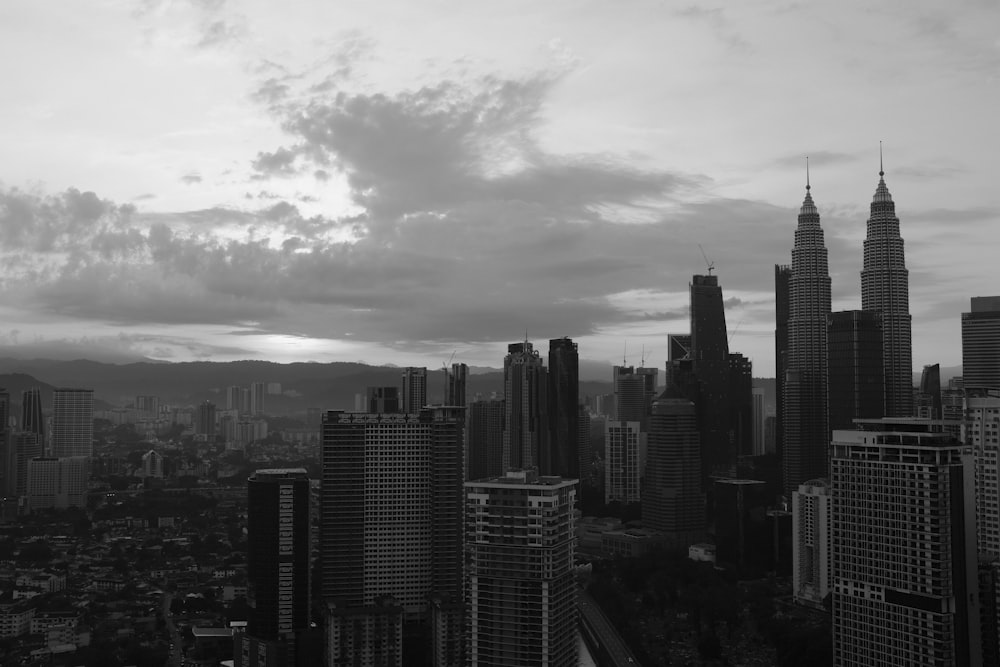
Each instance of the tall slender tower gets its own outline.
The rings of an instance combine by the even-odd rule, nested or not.
[[[787,265],[775,265],[775,292],[776,314],[775,339],[775,382],[776,398],[775,427],[775,452],[779,460],[783,460],[783,447],[784,443],[783,426],[784,410],[783,406],[784,396],[784,384],[787,367],[789,305],[789,285],[791,273],[791,267]]]
[[[402,413],[416,413],[427,404],[427,367],[406,367],[402,373]]]
[[[505,400],[505,415],[503,437],[502,470],[538,468],[540,460],[545,460],[548,455],[547,385],[546,370],[538,353],[528,341],[510,344],[504,362]]]
[[[905,266],[904,245],[893,201],[885,183],[880,150],[880,179],[871,204],[864,247],[863,269],[861,273],[862,309],[879,313],[882,322],[884,383],[884,412],[886,417],[907,417],[913,414],[911,321],[908,296],[908,272]]]
[[[788,330],[787,367],[784,385],[782,429],[784,433],[783,471],[785,495],[790,498],[800,485],[808,480],[825,477],[828,471],[827,458],[830,436],[827,408],[828,377],[827,356],[827,320],[831,310],[831,284],[828,267],[828,259],[819,213],[811,196],[807,170],[806,194],[798,216],[788,288]]]
[[[693,275],[690,287],[691,356],[701,395],[696,402],[699,415],[699,427],[701,431],[704,469],[706,473],[728,469],[736,458],[736,450],[730,439],[731,391],[728,342],[722,289],[715,275]]]
[[[453,363],[450,372],[445,368],[446,382],[446,389],[445,405],[450,406],[457,406],[464,407],[467,403],[466,393],[468,373],[468,366],[463,363]]]
[[[22,418],[20,427],[22,431],[33,433],[42,438],[44,435],[44,421],[42,409],[40,388],[33,388],[22,391]]]
[[[549,340],[548,389],[548,408],[550,424],[550,453],[549,460],[540,462],[540,473],[544,475],[554,475],[569,478],[578,479],[580,474],[578,444],[579,390],[579,358],[577,344],[567,337]]]

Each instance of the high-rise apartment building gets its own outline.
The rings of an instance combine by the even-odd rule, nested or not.
[[[28,462],[34,458],[42,457],[44,453],[44,444],[41,436],[32,432],[21,431],[10,433],[9,438],[9,445],[13,460],[10,466],[11,472],[7,494],[20,497],[27,495]]]
[[[962,353],[964,386],[967,390],[989,389],[1000,390],[1000,296],[972,297],[970,312],[962,313]]]
[[[242,388],[239,386],[229,386],[226,390],[226,410],[234,410],[238,412],[242,411]]]
[[[793,534],[792,553],[793,584],[792,593],[796,602],[817,608],[823,608],[823,602],[831,590],[831,494],[828,480],[809,480],[800,486],[792,496]]]
[[[502,470],[538,468],[540,461],[548,458],[549,442],[549,431],[547,390],[548,386],[546,369],[539,355],[530,342],[509,344],[504,363],[505,401],[505,419],[503,435]]]
[[[972,449],[945,431],[941,422],[913,419],[861,420],[857,431],[838,430],[833,434],[831,466],[833,610],[834,665],[875,667],[894,665],[981,665],[975,517],[975,482]]]
[[[806,194],[798,216],[788,286],[787,351],[785,355],[786,371],[784,376],[781,427],[783,435],[782,460],[783,484],[787,498],[805,481],[827,476],[827,456],[830,433],[828,425],[827,320],[831,310],[831,284],[823,230],[820,224],[820,216],[812,198],[807,177]]]
[[[53,413],[51,443],[51,455],[56,458],[81,456],[88,457],[93,455],[93,389],[78,389],[58,388],[53,391]]]
[[[730,426],[730,438],[732,451],[735,456],[748,456],[754,454],[753,377],[752,361],[740,353],[732,352],[728,356],[730,374],[729,387],[729,397],[730,413],[728,421]]]
[[[468,406],[466,416],[467,466],[467,481],[498,476],[503,473],[502,459],[505,410],[504,399],[473,400]]]
[[[867,419],[883,417],[884,377],[882,361],[883,345],[880,319],[877,313],[869,311],[851,310],[831,313],[828,320],[828,339],[829,417],[831,430],[853,429],[853,419]]]
[[[577,431],[578,443],[577,448],[579,459],[579,477],[581,485],[578,489],[578,494],[586,493],[583,489],[593,483],[592,475],[593,457],[591,438],[591,418],[589,409],[581,404],[578,408],[578,419]]]
[[[765,427],[767,415],[765,401],[766,395],[763,387],[754,387],[752,390],[752,411],[753,433],[753,447],[752,454],[756,456],[766,454]]]
[[[434,616],[446,628],[455,628],[455,614],[461,614],[463,481],[463,409],[451,407],[425,407],[415,414],[326,412],[322,428],[323,474],[320,507],[321,592],[329,610],[327,621],[327,664],[336,667],[343,665],[404,664],[399,629],[427,638],[443,634],[428,626]],[[461,637],[451,636],[446,642],[449,654],[461,656]],[[442,601],[446,616],[431,614],[429,606],[432,594]]]
[[[669,387],[653,404],[648,441],[648,457],[642,503],[642,517],[645,527],[665,533],[671,546],[685,546],[698,541],[705,533],[706,501],[702,486],[702,472],[700,438],[695,405],[675,388]]]
[[[605,474],[604,497],[605,503],[618,502],[624,504],[640,502],[640,468],[639,463],[640,439],[645,439],[648,435],[641,432],[640,423],[636,421],[607,421],[605,427],[605,461],[604,466]]]
[[[962,424],[961,440],[972,447],[975,461],[976,479],[976,504],[978,552],[994,559],[1000,559],[1000,390],[990,392],[982,392],[978,395],[970,395],[965,398],[965,418]]]
[[[908,294],[908,272],[905,265],[904,242],[900,235],[900,222],[895,213],[894,203],[884,181],[884,171],[880,166],[880,179],[871,204],[864,247],[863,266],[861,274],[862,310],[873,311],[879,314],[883,337],[884,401],[884,417],[907,417],[913,414],[912,406],[913,398],[911,323]]]
[[[416,413],[427,404],[427,369],[423,367],[405,367],[402,372],[402,381],[401,394],[402,402],[401,411],[405,413]]]
[[[787,369],[788,339],[788,322],[789,316],[791,267],[787,265],[775,265],[775,293],[776,315],[775,338],[775,388],[776,392],[775,401],[775,417],[774,432],[775,452],[779,460],[783,460],[784,434],[783,426],[784,406],[784,385]]]
[[[468,367],[465,363],[453,363],[450,371],[446,370],[446,390],[445,405],[452,406],[459,406],[463,407],[467,405],[467,389]]]
[[[266,384],[263,382],[252,382],[249,388],[250,394],[249,413],[253,416],[259,416],[264,414],[265,408],[265,397],[267,393]]]
[[[373,414],[388,414],[405,412],[402,409],[403,406],[399,387],[391,386],[383,387],[367,387],[366,392],[363,411]]]
[[[39,457],[28,460],[26,482],[28,506],[32,511],[39,509],[63,509],[71,507],[82,508],[86,506],[88,469],[88,456],[74,456],[61,458],[49,457]]]
[[[160,403],[158,396],[150,395],[137,395],[134,402],[136,410],[141,413],[141,418],[147,420],[153,420],[157,419],[159,415]]]
[[[36,388],[32,388],[22,392],[22,413],[20,429],[22,431],[36,434],[41,441],[44,437],[44,421],[40,389]]]
[[[575,526],[574,515],[576,480],[538,476],[532,471],[509,471],[503,477],[466,483],[465,542],[468,555],[467,592],[469,638],[467,664],[473,667],[508,665],[548,665],[552,667],[576,667],[578,660],[576,621],[576,585],[574,579]]]
[[[204,439],[213,440],[216,434],[216,405],[210,401],[205,401],[197,407],[195,430],[196,434],[202,436]]]
[[[305,468],[262,469],[252,473],[247,482],[247,601],[250,609],[246,631],[237,640],[236,654],[238,667],[279,667],[315,664],[315,657],[298,650],[300,641],[310,625],[310,496],[309,479]]]
[[[550,427],[549,438],[548,461],[540,461],[539,472],[543,475],[558,476],[576,479],[580,477],[578,444],[579,400],[579,358],[577,344],[569,338],[550,339],[548,359],[548,415]]]

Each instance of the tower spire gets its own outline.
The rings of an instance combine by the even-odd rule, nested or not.
[[[880,171],[879,173],[880,177],[884,177],[883,159],[882,142],[881,139],[879,143],[880,157]]]
[[[805,159],[806,161],[806,169],[807,183],[806,187],[807,191],[809,191],[811,187],[810,183],[809,168],[809,158],[807,155]]]

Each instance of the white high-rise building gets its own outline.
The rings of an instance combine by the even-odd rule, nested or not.
[[[978,551],[994,559],[1000,558],[1000,390],[979,396],[966,396],[965,401],[965,420],[962,426],[962,438],[965,443],[972,446],[975,458],[976,480],[976,506]]]
[[[888,418],[880,420],[858,420],[859,430],[834,430],[831,452],[833,628],[834,666],[871,667],[906,665],[982,665],[975,518],[975,475],[972,449],[944,430],[940,421]]]
[[[27,489],[28,505],[31,510],[54,508],[86,507],[87,492],[88,458],[83,456],[63,458],[40,457],[29,460],[27,470]]]
[[[550,667],[576,667],[578,660],[576,585],[574,579],[575,523],[573,514],[577,481],[554,477],[539,477],[532,471],[510,471],[503,477],[465,483],[465,546],[468,557],[466,587],[469,632],[467,664],[473,667],[500,665],[546,665]]]
[[[645,440],[646,434],[641,432],[641,425],[639,421],[607,421],[605,427],[605,503],[618,502],[623,504],[640,502],[640,440]]]
[[[51,438],[51,455],[56,458],[81,456],[88,457],[93,455],[93,389],[82,389],[57,388],[53,392],[53,408]]]
[[[406,367],[402,373],[402,389],[401,393],[402,403],[402,413],[416,413],[427,404],[427,367]]]
[[[793,595],[796,602],[818,608],[822,607],[824,600],[831,590],[831,554],[830,545],[831,498],[829,484],[825,479],[807,481],[792,495],[793,535],[792,539]]]

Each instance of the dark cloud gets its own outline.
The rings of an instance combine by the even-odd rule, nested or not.
[[[252,163],[252,168],[257,172],[257,176],[264,178],[275,176],[287,177],[295,175],[297,171],[294,166],[297,155],[297,151],[287,148],[280,148],[273,152],[259,152],[256,159]]]
[[[201,183],[203,180],[201,175],[197,172],[188,172],[180,177],[181,182],[190,185]]]
[[[133,197],[133,201],[142,201],[149,200],[153,199],[157,197],[157,195],[150,193],[144,193]]]

